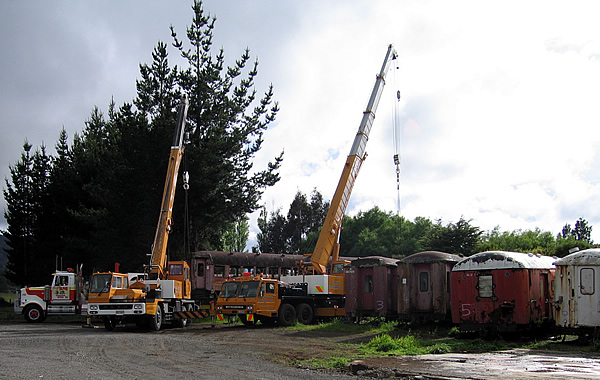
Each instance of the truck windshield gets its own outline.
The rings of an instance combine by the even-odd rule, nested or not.
[[[112,274],[96,274],[92,276],[90,287],[90,293],[98,293],[107,292],[110,288]]]
[[[259,286],[259,281],[249,281],[241,283],[241,289],[240,287],[239,297],[256,297],[258,288]]]
[[[238,282],[227,282],[225,283],[224,283],[220,293],[219,296],[220,297],[224,298],[235,297],[240,283]]]

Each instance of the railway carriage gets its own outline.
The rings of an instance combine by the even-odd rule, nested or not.
[[[600,249],[594,248],[576,252],[556,261],[555,298],[555,314],[556,324],[562,331],[582,336],[589,334],[597,335],[600,327]]]
[[[370,256],[355,259],[351,262],[350,266],[346,271],[346,312],[349,318],[359,320],[365,317],[381,317],[392,318],[396,316],[396,311],[395,296],[397,289],[395,273],[398,259],[378,256]]]
[[[551,304],[553,297],[552,283],[555,273],[554,258],[545,256],[515,252],[489,251],[473,255],[457,263],[452,270],[451,277],[452,292],[451,297],[453,323],[459,324],[461,331],[477,331],[484,335],[490,332],[507,332],[521,330],[552,321]]]
[[[440,321],[451,320],[450,295],[450,274],[454,265],[463,259],[460,256],[438,251],[426,251],[413,254],[402,259],[397,262],[397,300],[396,300],[398,319],[404,321],[416,321],[423,322],[435,320]]]

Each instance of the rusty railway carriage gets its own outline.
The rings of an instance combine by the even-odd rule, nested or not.
[[[397,265],[398,259],[378,256],[372,256],[354,259],[346,271],[346,312],[348,317],[359,320],[365,317],[381,317],[392,318],[396,316],[396,307],[395,303],[396,283],[394,275]]]
[[[556,269],[555,290],[555,318],[557,327],[563,332],[583,336],[590,334],[598,335],[600,328],[600,249],[588,249],[573,253],[555,262]]]
[[[507,332],[527,329],[545,322],[553,322],[551,310],[551,302],[553,298],[552,282],[555,274],[555,268],[553,264],[556,259],[551,257],[514,252],[489,251],[476,254],[461,261],[453,267],[451,275],[451,298],[453,323],[459,324],[461,331],[479,331],[483,336],[491,332]]]
[[[192,272],[192,297],[202,304],[207,304],[211,298],[211,292],[218,294],[224,281],[229,277],[236,277],[243,276],[245,272],[251,275],[258,275],[263,274],[276,279],[283,275],[289,275],[296,274],[297,262],[304,259],[304,255],[295,255],[264,253],[253,253],[210,251],[194,252],[191,264]]]
[[[457,255],[436,251],[426,251],[413,254],[402,259],[397,262],[397,300],[396,300],[398,319],[402,321],[415,321],[419,322],[436,321],[451,321],[450,290],[450,274],[454,265],[464,258]]]

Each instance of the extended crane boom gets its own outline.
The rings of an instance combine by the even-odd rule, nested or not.
[[[165,275],[167,258],[166,252],[168,239],[172,223],[172,214],[178,174],[181,161],[184,151],[183,141],[188,107],[187,96],[182,103],[178,105],[178,119],[175,133],[170,155],[167,173],[163,192],[161,209],[153,243],[150,264],[150,268],[149,279],[165,279]]]
[[[357,133],[344,167],[343,171],[313,253],[310,255],[313,268],[320,274],[327,274],[327,265],[332,254],[334,262],[338,260],[339,252],[339,247],[337,243],[343,217],[358,173],[362,163],[366,156],[365,150],[369,135],[385,82],[385,77],[391,65],[391,61],[397,58],[397,53],[390,43],[382,67],[378,75]]]

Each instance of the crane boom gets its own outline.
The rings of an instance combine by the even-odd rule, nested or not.
[[[150,264],[150,279],[163,279],[165,276],[167,261],[166,249],[167,249],[168,236],[171,230],[172,220],[172,213],[176,188],[177,179],[180,165],[184,151],[183,139],[188,107],[188,101],[186,97],[183,102],[178,105],[178,119],[170,154],[169,162],[164,187],[162,199],[161,209],[153,243]]]
[[[366,146],[371,128],[375,118],[375,114],[385,83],[385,77],[391,65],[391,61],[397,58],[397,53],[390,43],[380,71],[377,78],[351,149],[347,159],[340,179],[314,250],[311,256],[311,264],[318,273],[323,274],[327,273],[327,265],[333,253],[335,261],[338,251],[333,249],[337,243],[342,221],[354,184],[362,163],[366,156]]]

